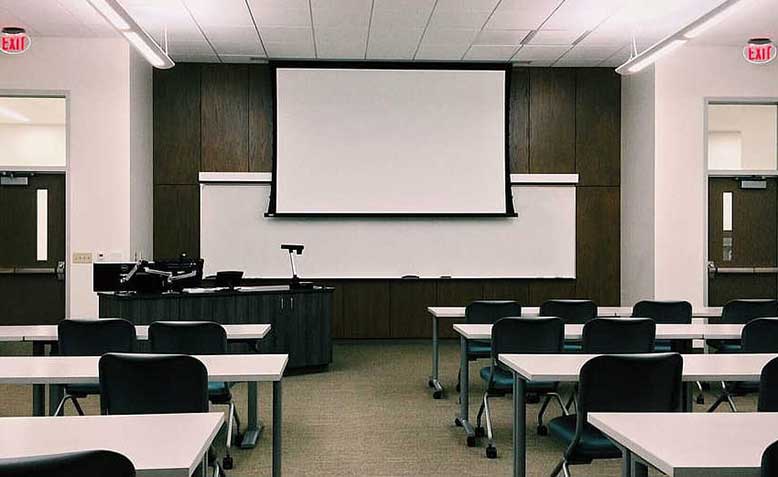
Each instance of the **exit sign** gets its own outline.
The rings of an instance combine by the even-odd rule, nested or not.
[[[24,53],[30,46],[31,42],[29,37],[23,28],[13,27],[4,27],[0,33],[0,49],[3,53],[12,55]]]
[[[760,38],[762,39],[751,39],[743,50],[743,56],[749,63],[758,64],[765,64],[770,62],[776,57],[776,45],[769,39]]]

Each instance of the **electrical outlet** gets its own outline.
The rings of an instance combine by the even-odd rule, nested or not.
[[[92,263],[92,252],[73,252],[73,264],[88,264]]]

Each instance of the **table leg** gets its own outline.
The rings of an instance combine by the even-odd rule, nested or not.
[[[272,418],[273,435],[272,448],[272,473],[273,477],[280,477],[282,468],[282,393],[281,380],[273,381],[273,395]]]
[[[455,418],[455,424],[462,427],[465,430],[467,447],[475,447],[475,432],[469,420],[469,362],[467,358],[467,340],[462,336],[460,339],[461,344],[460,351],[460,411],[459,416]]]
[[[517,374],[513,372],[513,477],[525,477],[526,471],[526,418],[525,395],[526,382]]]
[[[46,414],[45,401],[45,385],[37,384],[33,385],[32,408],[32,412],[33,416],[43,416]],[[44,342],[34,341],[32,342],[33,348],[33,356],[45,356],[45,346]]]
[[[247,382],[248,394],[247,406],[248,410],[247,421],[247,428],[244,433],[243,438],[240,444],[240,448],[244,449],[248,449],[256,447],[256,444],[262,430],[262,424],[258,418],[258,407],[259,403],[258,382]]]
[[[57,408],[60,402],[64,396],[64,387],[57,384],[53,384],[49,386],[49,407],[48,414],[53,415]],[[58,343],[50,343],[49,355],[54,356],[58,355]]]
[[[631,477],[632,473],[632,455],[630,451],[624,447],[618,446],[622,453],[622,471],[621,473],[622,477]]]
[[[682,382],[682,412],[693,412],[693,397],[695,386],[695,382]]]
[[[443,388],[439,381],[439,339],[438,320],[436,316],[432,315],[432,374],[427,384],[433,389],[433,398],[438,399],[442,398]]]

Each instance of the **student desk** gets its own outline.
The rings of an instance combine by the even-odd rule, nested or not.
[[[118,452],[129,458],[135,466],[138,477],[190,477],[200,462],[206,463],[208,450],[224,421],[223,413],[196,413],[192,414],[166,414],[65,417],[12,417],[0,418],[0,459],[29,457],[97,449],[106,449]]]
[[[55,350],[58,339],[57,325],[9,325],[0,327],[0,340],[5,342],[16,341],[33,342],[33,356],[44,356],[46,344]],[[263,324],[223,324],[229,341],[252,341],[264,339],[270,331],[271,325]],[[39,416],[45,415],[45,389],[43,385],[35,384],[33,388],[33,416]],[[248,383],[249,399],[248,418],[249,422],[257,422],[256,413],[257,388],[254,382]],[[53,386],[50,390],[49,408],[53,413],[62,397],[61,388]],[[148,325],[136,326],[136,336],[138,340],[148,340]],[[253,447],[251,440],[244,440],[240,447]]]
[[[433,389],[433,398],[437,399],[442,398],[443,388],[439,380],[439,319],[465,319],[465,307],[428,307],[427,310],[432,319],[432,373],[428,381],[428,386]],[[598,317],[629,317],[632,313],[632,307],[598,307]],[[719,317],[721,314],[721,307],[705,307],[693,310],[693,317],[706,319]],[[539,315],[539,307],[522,307],[522,317],[534,317]]]
[[[455,423],[463,428],[467,436],[467,446],[475,446],[475,433],[469,419],[469,363],[466,352],[468,340],[490,340],[492,325],[488,324],[454,324],[453,328],[460,336],[460,409],[459,414],[455,419]],[[718,325],[688,324],[656,324],[656,339],[686,341],[690,342],[695,339],[703,339],[705,327]],[[565,339],[575,341],[582,339],[583,324],[567,324],[565,328]],[[691,347],[687,346],[684,352],[691,352]]]
[[[672,477],[722,477],[735,475],[745,477],[759,477],[762,453],[766,447],[778,439],[778,413],[653,413],[649,414],[631,413],[590,413],[587,420],[622,448],[623,457],[622,476],[627,477],[634,475],[646,475],[645,464],[651,465],[666,475]]]
[[[514,379],[513,388],[513,448],[514,454],[513,473],[514,477],[524,477],[526,473],[526,424],[525,389],[526,381],[551,381],[573,383],[577,382],[580,370],[585,363],[596,355],[578,354],[502,354],[497,357],[502,364],[513,372]],[[683,356],[683,373],[682,378],[687,387],[697,381],[758,381],[764,365],[778,355],[772,354],[693,354]],[[691,410],[691,392],[687,388],[684,410]],[[708,437],[717,436],[721,439],[729,434],[718,432]],[[696,436],[690,443],[699,446]],[[673,443],[681,439],[673,438]],[[694,433],[697,437],[703,433]]]
[[[272,446],[273,460],[273,476],[280,476],[281,464],[281,380],[288,361],[288,354],[227,354],[219,355],[195,356],[206,366],[209,380],[222,382],[273,382],[273,404],[272,408],[273,438]],[[100,357],[41,356],[22,356],[20,357],[0,357],[0,384],[38,384],[59,386],[69,384],[99,384],[98,364]],[[255,411],[252,417],[250,412],[243,445],[251,447],[255,446],[260,430]],[[249,405],[256,408],[257,400]]]

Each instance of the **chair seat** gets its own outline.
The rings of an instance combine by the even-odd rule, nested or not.
[[[571,456],[567,456],[569,460],[574,461],[579,458],[584,461],[588,461],[594,459],[621,458],[621,452],[607,437],[594,427],[587,423],[584,429],[578,445]],[[565,445],[570,445],[575,435],[577,419],[576,415],[556,417],[548,423],[549,434]]]
[[[77,398],[81,398],[86,397],[90,395],[100,395],[100,388],[99,384],[71,384],[66,386],[65,387],[65,393]]]
[[[468,341],[468,358],[487,358],[491,357],[491,341]]]
[[[208,382],[208,393],[209,401],[215,404],[228,404],[232,399],[230,388],[229,384],[225,382]]]
[[[492,385],[492,390],[501,391],[512,391],[513,387],[513,378],[512,373],[501,368],[496,368],[494,379]],[[557,386],[557,382],[528,382],[526,388],[527,392],[539,393],[552,392],[556,390]],[[487,366],[482,368],[480,371],[480,377],[488,384],[491,371],[491,367]]]

